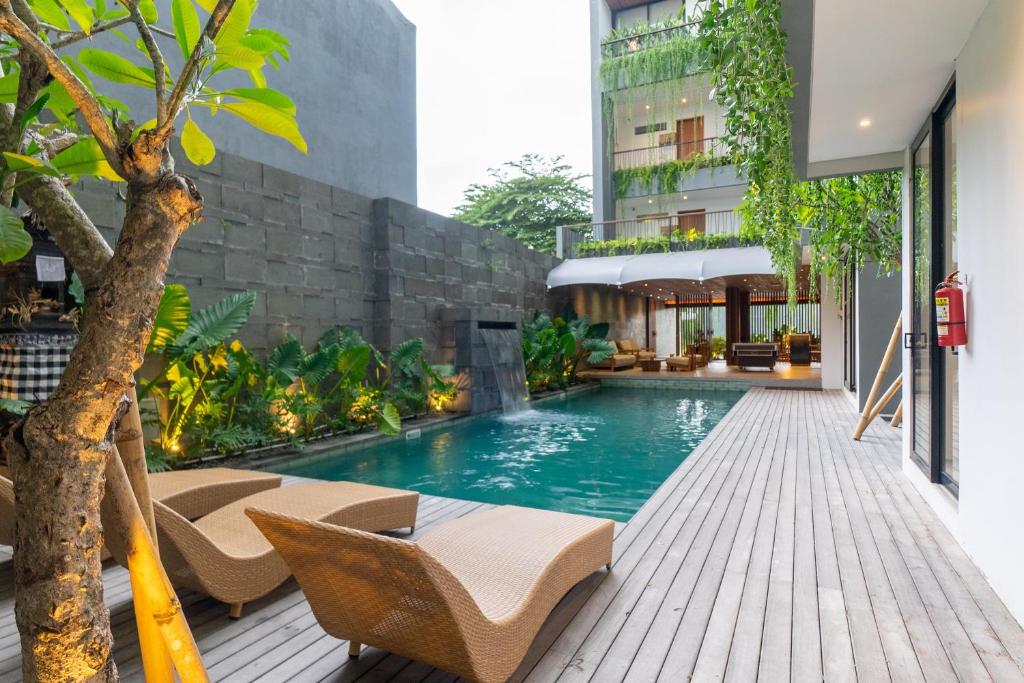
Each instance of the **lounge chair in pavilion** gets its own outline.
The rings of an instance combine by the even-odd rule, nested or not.
[[[643,349],[634,341],[630,339],[626,339],[617,341],[617,347],[621,353],[634,355],[638,361],[651,360],[655,359],[656,353],[649,349]]]
[[[450,673],[486,683],[505,681],[514,673],[551,610],[574,585],[612,561],[613,523],[608,520],[506,505],[449,521],[413,541],[384,537],[253,508],[247,511],[292,569],[320,624],[328,634],[349,641],[349,654],[357,657],[363,643],[444,669]]]
[[[153,473],[149,475],[152,499],[162,503],[187,519],[196,519],[236,500],[264,490],[280,487],[282,480],[280,475],[262,472],[224,468],[209,468]],[[9,471],[6,466],[0,466],[0,544],[9,545],[13,543],[14,497]]]
[[[615,353],[611,356],[604,360],[596,363],[588,363],[590,368],[597,369],[608,369],[613,370],[626,369],[634,367],[638,360],[636,355],[622,352],[614,341],[609,342],[615,349]]]
[[[666,359],[666,364],[670,372],[671,371],[691,371],[695,369],[694,357],[690,355],[678,355],[676,356],[671,356]]]
[[[161,559],[172,583],[205,594],[230,605],[230,616],[238,618],[244,604],[264,596],[284,582],[291,574],[288,566],[245,514],[246,507],[256,507],[282,514],[374,532],[415,526],[419,493],[349,482],[315,482],[267,490],[235,501],[193,522],[160,502],[154,503]],[[124,556],[117,548],[110,548],[116,559]]]

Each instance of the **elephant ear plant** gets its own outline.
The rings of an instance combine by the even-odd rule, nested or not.
[[[590,324],[587,316],[579,316],[571,306],[567,306],[562,316],[552,318],[543,312],[537,311],[523,323],[523,350],[528,386],[532,392],[564,388],[576,382],[576,374],[582,360],[597,364],[613,355],[615,350],[612,344],[605,339],[609,330],[608,323]]]
[[[250,27],[257,0],[171,0],[172,39],[164,41],[154,0],[0,0],[0,260],[5,263],[22,258],[31,244],[21,227],[20,210],[26,206],[49,232],[81,278],[87,296],[79,341],[55,393],[4,431],[3,452],[12,470],[16,497],[14,561],[16,608],[24,680],[116,680],[109,615],[102,597],[100,500],[112,511],[106,533],[123,535],[133,584],[147,680],[172,680],[166,663],[172,661],[181,680],[206,680],[206,675],[178,603],[156,555],[131,487],[136,483],[139,500],[148,501],[146,477],[129,480],[129,472],[144,471],[137,430],[117,431],[123,415],[128,426],[138,422],[134,396],[134,372],[139,368],[163,291],[163,280],[175,245],[189,226],[202,218],[203,199],[193,181],[176,171],[170,143],[178,125],[185,154],[197,165],[212,161],[216,144],[200,129],[199,110],[214,111],[284,139],[304,153],[307,147],[296,125],[294,104],[286,95],[266,87],[263,69],[288,58],[288,40],[271,31]],[[67,188],[68,181],[84,174],[125,184],[126,216],[113,250]],[[111,96],[111,85],[149,90],[152,106],[134,113]],[[119,54],[97,48],[100,34],[128,31],[133,33]]]

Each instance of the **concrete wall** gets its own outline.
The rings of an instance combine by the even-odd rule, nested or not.
[[[905,436],[905,469],[947,523],[1015,617],[1024,622],[1024,583],[1019,579],[1024,560],[1019,523],[1024,516],[1024,498],[1021,494],[1024,466],[1020,451],[1021,389],[1024,371],[1016,360],[1024,333],[1024,320],[1016,311],[1014,291],[1018,284],[1024,237],[1020,224],[1024,211],[1024,166],[1024,127],[1019,116],[1024,107],[1024,5],[1018,0],[992,0],[975,26],[957,62],[957,120],[958,248],[959,266],[969,285],[967,318],[969,342],[959,356],[959,404],[960,482],[958,503],[925,481],[909,458],[909,439]],[[909,248],[905,246],[905,298],[908,294]],[[909,210],[904,213],[904,243],[909,245]],[[908,386],[904,400],[911,400]]]
[[[821,340],[821,381],[823,389],[842,389],[843,384],[844,344],[844,327],[843,312],[841,304],[837,304],[835,291],[826,280],[821,286],[820,299]]]
[[[207,110],[192,106],[191,115],[216,144],[217,149],[371,197],[393,197],[413,204],[417,201],[415,28],[389,0],[306,0],[299,5],[287,2],[262,2],[251,25],[276,30],[291,40],[290,61],[282,64],[279,71],[265,68],[268,85],[289,95],[296,102],[298,123],[310,149],[307,157],[286,142],[257,130],[225,112],[211,118]],[[137,122],[153,119],[152,93],[146,89],[103,83],[113,95],[130,106]],[[110,34],[96,37],[94,46],[117,50],[140,65],[143,61],[136,50]],[[175,74],[183,59],[174,38],[157,37]],[[252,86],[247,77],[240,73],[233,79],[220,75],[211,83],[217,87]],[[162,25],[170,27],[170,0],[157,0]]]
[[[643,346],[645,345],[645,299],[611,287],[593,286],[575,286],[570,288],[570,300],[579,315],[587,314],[592,323],[610,323],[608,338],[614,340],[630,339]],[[655,323],[652,315],[652,329]]]
[[[429,358],[436,362],[451,360],[441,351],[440,322],[443,309],[455,307],[487,309],[517,321],[534,309],[548,309],[545,276],[558,262],[555,257],[535,252],[510,237],[457,222],[392,199],[372,199],[229,154],[220,154],[212,165],[197,170],[182,162],[181,170],[194,178],[205,200],[205,220],[191,228],[181,240],[170,264],[169,281],[187,284],[196,308],[204,307],[232,292],[252,290],[258,293],[255,311],[239,337],[260,354],[280,341],[287,330],[311,346],[325,329],[338,324],[351,324],[383,349],[415,336],[424,337]],[[110,186],[86,181],[75,186],[76,197],[109,239],[113,239],[124,215],[124,205]]]
[[[863,410],[891,336],[893,327],[902,309],[902,282],[898,273],[887,274],[879,272],[876,264],[869,262],[857,276],[856,300],[857,352],[857,393],[858,409]],[[885,391],[902,373],[902,358],[898,353],[883,380],[881,391]],[[890,416],[895,410],[901,397],[897,394],[882,412]]]
[[[1024,170],[1019,162],[1024,156],[1024,128],[1019,113],[1024,110],[1024,5],[1017,0],[993,0],[975,27],[958,62],[958,238],[959,265],[969,284],[969,343],[960,357],[960,528],[964,544],[1017,618],[1024,621],[1024,585],[1019,578],[1024,561],[1024,544],[1020,539],[1020,521],[1024,516],[1024,501],[1020,487],[1024,479],[1024,460],[1020,456],[1021,385],[1024,381],[1024,369],[1013,361],[1024,338],[1024,318],[1016,314],[1014,290],[1019,283],[1024,234],[1019,223],[1024,213]]]

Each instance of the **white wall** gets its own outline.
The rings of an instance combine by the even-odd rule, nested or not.
[[[844,346],[843,342],[844,334],[843,312],[841,306],[836,303],[836,297],[833,289],[826,280],[822,283],[820,295],[821,306],[820,310],[821,322],[821,380],[823,389],[843,389],[843,382]]]
[[[1024,329],[1017,293],[1024,259],[1024,103],[1024,4],[1018,0],[992,0],[975,26],[957,62],[957,112],[959,127],[957,182],[958,186],[959,265],[969,282],[968,313],[969,344],[960,355],[960,477],[958,513],[918,474],[912,462],[904,468],[921,487],[1017,619],[1024,622],[1024,535],[1020,532],[1024,514],[1024,455],[1020,443],[1022,413],[1024,409],[1024,365],[1019,361]],[[905,434],[905,453],[909,454],[909,434]],[[910,277],[905,267],[905,290]],[[910,248],[905,246],[905,264]]]

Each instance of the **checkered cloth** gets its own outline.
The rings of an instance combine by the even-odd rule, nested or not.
[[[0,399],[31,401],[45,400],[57,387],[64,369],[68,363],[72,350],[78,342],[78,334],[53,334],[14,333],[0,335]]]

